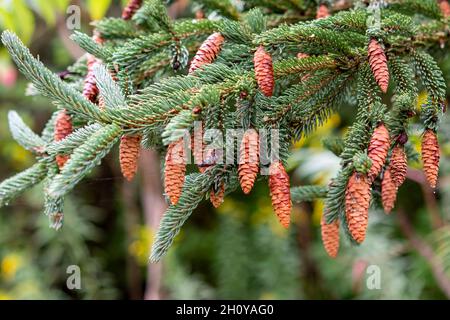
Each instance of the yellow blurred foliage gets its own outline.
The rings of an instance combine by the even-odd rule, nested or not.
[[[4,279],[8,280],[12,280],[15,276],[18,270],[22,264],[22,258],[18,255],[13,253],[5,256],[2,260],[0,267],[0,273]]]
[[[149,251],[152,244],[155,232],[151,229],[143,225],[137,225],[133,234],[134,239],[130,244],[128,248],[128,252],[134,257],[136,258],[137,262],[141,265],[145,265],[148,263]]]

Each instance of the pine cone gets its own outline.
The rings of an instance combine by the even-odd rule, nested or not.
[[[290,218],[292,203],[291,201],[289,176],[285,170],[283,165],[280,161],[276,161],[271,164],[269,170],[269,185],[272,205],[280,223],[286,228],[288,228],[290,223]]]
[[[370,181],[366,176],[355,172],[350,178],[347,185],[345,196],[345,209],[348,228],[352,237],[356,242],[361,243],[364,241],[366,235],[366,231],[368,223],[368,213],[371,195]]]
[[[316,15],[316,19],[320,19],[329,17],[330,15],[328,7],[326,4],[320,4],[317,10]]]
[[[368,48],[369,63],[371,67],[374,77],[383,92],[386,93],[388,88],[389,80],[389,72],[387,63],[387,59],[383,49],[376,39],[371,39]]]
[[[254,130],[247,130],[244,135],[240,147],[240,157],[238,170],[240,183],[242,189],[245,194],[249,194],[253,186],[259,171],[259,137],[258,133]]]
[[[217,208],[223,203],[225,194],[225,188],[224,183],[221,183],[221,184],[218,191],[216,192],[215,193],[213,187],[210,192],[210,200],[214,207]]]
[[[327,253],[331,258],[335,258],[337,256],[339,248],[339,236],[340,238],[339,229],[339,218],[329,224],[326,223],[325,215],[323,215],[321,221],[321,232],[322,242],[325,249]]]
[[[444,18],[448,18],[450,15],[450,5],[448,1],[446,0],[440,0],[439,4],[441,12],[444,17]]]
[[[120,150],[120,165],[122,174],[128,181],[132,180],[137,170],[140,151],[141,135],[123,135],[121,139],[119,150]]]
[[[381,188],[382,194],[382,202],[384,210],[388,215],[394,207],[397,195],[398,188],[393,180],[391,174],[391,170],[389,166],[385,171],[383,177]]]
[[[432,129],[427,129],[424,134],[422,138],[422,151],[423,169],[429,184],[432,188],[436,188],[438,173],[439,169],[440,151],[436,133]]]
[[[272,96],[274,87],[274,77],[273,72],[272,57],[265,50],[263,46],[259,46],[254,55],[254,62],[255,76],[259,87],[262,92],[265,96]]]
[[[142,0],[129,0],[125,8],[123,9],[122,14],[122,19],[126,20],[130,20],[132,17],[142,5]]]
[[[183,139],[180,139],[179,141],[171,143],[168,148],[165,160],[165,169],[164,173],[165,191],[173,205],[177,204],[182,191],[183,184],[184,184],[186,169],[186,165],[185,152],[184,148]]]
[[[382,167],[384,166],[390,145],[389,133],[387,129],[384,124],[380,124],[374,131],[371,138],[368,148],[368,156],[372,161],[372,165],[368,174],[370,181],[372,181],[378,176],[381,171]]]
[[[73,128],[72,127],[72,121],[70,116],[64,108],[58,114],[55,123],[54,136],[54,140],[57,141],[63,140],[67,136],[72,133]],[[56,158],[57,166],[61,169],[70,157],[67,155],[57,155]]]
[[[216,58],[219,52],[220,52],[221,46],[224,41],[224,37],[220,33],[216,32],[209,36],[202,44],[198,50],[196,54],[192,60],[189,70],[189,74],[193,73],[197,69],[203,65],[212,63]]]
[[[407,157],[403,146],[397,145],[393,149],[390,161],[390,171],[392,179],[396,186],[399,187],[403,184],[406,178],[407,170]]]
[[[83,92],[83,96],[92,102],[95,103],[99,92],[98,88],[96,84],[96,81],[94,73],[94,66],[99,63],[98,59],[94,57],[95,56],[89,54],[87,57],[87,73],[86,77],[84,81]]]

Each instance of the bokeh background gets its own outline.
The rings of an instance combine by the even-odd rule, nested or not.
[[[280,227],[272,211],[267,186],[262,182],[246,198],[239,192],[227,197],[223,205],[216,211],[207,200],[199,206],[183,228],[168,255],[157,265],[148,263],[149,249],[165,204],[162,194],[159,163],[160,155],[150,150],[143,151],[138,177],[131,183],[125,182],[120,173],[117,152],[113,151],[93,173],[75,188],[66,202],[64,227],[58,231],[49,228],[47,219],[41,211],[43,200],[38,186],[0,210],[0,299],[327,299],[450,299],[450,120],[445,116],[439,134],[442,150],[439,188],[435,192],[427,187],[418,161],[411,161],[407,182],[400,190],[396,208],[392,214],[386,216],[381,210],[371,209],[367,241],[357,248],[343,240],[338,258],[329,259],[322,247],[320,237],[320,220],[323,208],[323,201],[294,205],[293,224],[288,231]],[[62,0],[0,0],[0,30],[11,29],[55,72],[62,71],[83,53],[68,37],[70,33],[65,24],[67,6],[71,3],[80,5],[82,30],[90,32],[89,21],[101,18],[105,15],[119,16],[123,2],[107,0],[76,1]],[[17,72],[2,46],[0,55],[0,180],[4,179],[30,166],[34,158],[11,139],[7,123],[7,110],[15,109],[36,132],[40,132],[54,108],[45,98],[26,96],[27,81]],[[292,185],[325,184],[338,171],[339,159],[322,147],[322,139],[328,136],[344,134],[348,124],[352,122],[354,110],[344,106],[339,114],[334,115],[312,135],[296,143],[289,164]],[[78,265],[81,270],[81,290],[68,290],[66,284],[68,265]],[[446,81],[450,84],[450,50],[445,47],[433,51],[445,73]],[[194,15],[195,5],[184,1],[172,1],[170,15]],[[410,140],[419,153],[421,128],[418,124],[411,127]],[[367,283],[373,270],[380,271],[380,289],[368,288]],[[426,94],[421,92],[417,110],[426,99]]]

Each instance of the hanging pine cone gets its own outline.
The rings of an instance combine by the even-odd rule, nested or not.
[[[326,223],[325,215],[323,215],[321,221],[321,232],[322,242],[325,249],[327,253],[331,258],[335,258],[337,256],[339,247],[339,236],[340,238],[339,229],[339,218],[329,224]]]
[[[224,41],[224,37],[220,33],[216,32],[209,36],[202,44],[198,50],[191,63],[189,70],[189,74],[193,73],[197,69],[203,65],[212,63],[216,58],[219,52],[220,52],[221,46]]]
[[[65,109],[64,109],[59,112],[55,121],[54,136],[54,141],[58,141],[62,140],[71,133],[73,129],[72,126],[72,121],[70,116]],[[56,161],[59,168],[62,169],[62,168],[69,158],[69,155],[56,155]]]
[[[389,72],[387,63],[387,59],[384,51],[382,47],[377,40],[371,38],[368,48],[369,63],[371,67],[374,77],[379,86],[384,93],[386,93],[388,88],[389,80]]]
[[[440,0],[439,4],[441,12],[444,17],[444,18],[448,18],[450,15],[450,5],[448,1],[449,0]]]
[[[398,189],[395,182],[393,181],[390,167],[387,167],[384,173],[381,187],[382,195],[382,202],[384,210],[387,214],[389,214],[393,208],[395,204]]]
[[[362,243],[365,239],[368,222],[368,213],[371,195],[370,184],[371,186],[369,179],[364,175],[355,172],[350,178],[347,185],[345,196],[345,209],[348,228],[353,239],[358,243]]]
[[[132,17],[142,5],[142,0],[129,0],[122,12],[122,19],[126,20],[130,20]]]
[[[390,145],[389,133],[385,125],[381,123],[374,131],[371,138],[368,148],[368,156],[372,161],[372,165],[368,174],[370,181],[372,181],[378,176],[381,171],[382,167],[384,166]]]
[[[406,178],[407,170],[407,157],[403,146],[397,145],[393,149],[390,161],[390,171],[392,179],[396,186],[399,187],[403,184]]]
[[[438,173],[439,169],[440,151],[436,133],[432,129],[427,129],[424,134],[422,138],[422,153],[423,169],[427,180],[429,184],[432,188],[436,188]]]
[[[281,161],[276,161],[271,164],[269,170],[269,185],[272,205],[280,223],[286,228],[288,228],[290,223],[290,217],[292,204],[291,200],[290,191],[290,186],[289,177]]]
[[[140,151],[141,135],[125,135],[121,137],[119,149],[120,157],[119,155],[120,161],[120,165],[122,174],[128,181],[132,180],[137,170]]]
[[[254,130],[247,130],[244,135],[240,147],[240,157],[238,170],[240,183],[242,189],[245,194],[249,194],[252,189],[258,173],[259,171],[259,137],[258,133]]]
[[[96,81],[94,73],[94,66],[99,63],[98,59],[94,57],[95,56],[89,54],[87,57],[87,74],[84,81],[83,92],[83,96],[92,102],[95,103],[99,92],[97,85],[96,86]]]
[[[273,70],[272,59],[271,55],[266,52],[263,46],[259,46],[254,55],[254,62],[255,76],[259,87],[262,92],[265,96],[272,96],[274,87],[274,79]]]
[[[318,8],[317,9],[316,15],[316,19],[320,19],[329,17],[330,15],[328,7],[326,4],[320,4]]]
[[[215,192],[213,187],[211,190],[210,193],[210,200],[214,207],[217,208],[223,203],[225,194],[225,186],[222,182],[219,188],[220,189]]]
[[[184,184],[186,168],[185,149],[184,151],[183,139],[180,139],[179,141],[171,143],[168,148],[165,160],[165,169],[164,174],[165,192],[173,205],[177,204],[182,191],[183,184]]]

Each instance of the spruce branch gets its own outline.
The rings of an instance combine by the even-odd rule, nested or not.
[[[100,20],[91,23],[100,34],[102,38],[108,40],[110,39],[115,40],[133,38],[139,36],[143,34],[142,30],[139,30],[134,22],[129,20],[125,20],[121,18],[105,18]]]
[[[114,144],[118,141],[121,130],[119,126],[112,124],[104,126],[93,135],[82,145],[76,149],[74,151],[71,157],[62,169],[61,173],[57,175],[49,186],[48,191],[51,197],[59,197],[63,196],[69,191],[81,180],[96,166],[100,163],[101,159],[108,153]]]
[[[112,52],[107,48],[96,43],[93,38],[85,34],[78,31],[75,31],[70,37],[70,39],[77,43],[79,46],[87,52],[104,61],[109,61],[110,57],[112,56]]]
[[[57,76],[49,70],[38,60],[33,57],[28,49],[23,44],[16,35],[9,31],[2,32],[2,41],[20,70],[33,84],[38,91],[43,95],[53,100],[59,107],[68,109],[72,113],[74,113],[88,120],[92,120],[105,121],[104,116],[96,106],[84,98],[82,95],[69,85],[65,83]]]
[[[24,122],[20,116],[14,111],[10,111],[8,114],[8,118],[10,130],[14,139],[23,147],[28,150],[38,154],[42,152],[42,150],[45,145],[45,141],[31,130]]]
[[[0,207],[7,205],[15,198],[21,194],[26,190],[30,188],[38,183],[44,179],[47,171],[47,168],[45,163],[38,162],[31,167],[16,175],[3,181],[0,185]]]
[[[127,105],[124,94],[123,94],[121,89],[104,65],[100,64],[94,65],[94,74],[96,78],[97,82],[97,87],[99,88],[99,92],[104,102],[105,107],[110,108],[122,108]]]
[[[311,185],[307,186],[293,187],[291,189],[291,197],[292,201],[299,203],[301,202],[312,201],[317,199],[324,198],[327,196],[328,188],[323,186],[320,186]]]

